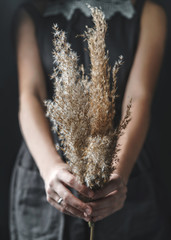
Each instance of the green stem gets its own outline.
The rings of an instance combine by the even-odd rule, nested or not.
[[[89,223],[88,221],[88,224],[90,228],[90,240],[93,240],[94,238],[94,224],[91,220]]]

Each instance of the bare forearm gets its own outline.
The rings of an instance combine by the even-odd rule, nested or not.
[[[118,141],[119,144],[121,144],[121,149],[119,153],[118,152],[119,161],[118,166],[116,172],[123,177],[123,180],[127,183],[129,176],[134,165],[143,145],[148,129],[150,121],[150,107],[148,106],[147,99],[138,99],[140,100],[133,101],[133,104],[131,110],[131,118],[132,118],[127,127],[123,136],[122,135]]]
[[[45,116],[45,111],[44,113],[43,107],[41,103],[36,96],[28,94],[22,94],[24,95],[20,97],[20,104],[19,119],[22,133],[26,141],[31,153],[35,160],[42,176],[43,177],[49,169],[53,167],[57,162],[61,162],[61,159],[59,155],[56,151],[54,145],[48,122]]]

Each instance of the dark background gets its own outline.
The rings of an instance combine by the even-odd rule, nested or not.
[[[16,65],[14,55],[12,48],[11,31],[11,27],[12,17],[16,8],[23,0],[0,0],[0,240],[8,240],[8,222],[9,190],[10,178],[12,169],[20,143],[20,135],[17,116],[18,108],[18,95],[17,76]],[[164,59],[152,107],[152,118],[151,123],[152,125],[151,134],[157,138],[153,147],[155,157],[154,162],[157,168],[159,168],[162,175],[163,183],[163,187],[165,188],[169,198],[171,199],[171,123],[171,65],[170,61],[171,51],[171,5],[171,0],[162,1],[165,8],[168,18],[168,34]],[[170,212],[171,206],[167,206]],[[159,0],[155,1],[159,3]]]

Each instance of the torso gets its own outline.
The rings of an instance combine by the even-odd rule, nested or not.
[[[47,203],[43,183],[33,158],[24,142],[18,155],[16,164],[15,173],[13,177],[12,196],[13,197],[11,207],[12,216],[11,223],[14,235],[21,234],[21,240],[24,235],[26,239],[36,239],[40,237],[43,239],[48,238],[61,240],[66,239],[78,239],[83,240],[87,239],[88,231],[87,224],[80,220],[61,214]],[[148,171],[144,171],[143,164],[143,160],[149,162],[148,152],[144,149],[136,167],[138,170],[134,169],[134,176],[131,177],[128,188],[128,197],[124,208],[102,221],[96,223],[95,238],[98,239],[140,239],[144,236],[151,236],[150,234],[157,236],[162,221],[158,221],[159,217],[155,199],[153,183],[150,175]],[[36,26],[36,32],[37,40],[40,52],[40,56],[45,74],[49,98],[52,98],[53,92],[53,87],[49,76],[52,72],[53,66],[52,53],[52,24],[57,22],[59,27],[67,32],[68,40],[71,44],[73,50],[77,52],[80,57],[80,63],[84,63],[87,74],[89,71],[89,61],[88,54],[84,49],[86,46],[81,38],[74,39],[77,34],[83,33],[85,25],[92,26],[92,19],[84,16],[79,9],[75,11],[70,21],[67,21],[65,17],[61,14],[56,16],[42,17],[42,13],[45,8],[45,1],[37,13],[31,4],[27,9]],[[120,112],[124,92],[128,77],[134,58],[139,37],[141,13],[145,0],[131,1],[136,5],[137,13],[133,18],[129,20],[119,14],[114,15],[108,22],[108,31],[106,40],[106,44],[110,54],[110,62],[112,66],[121,53],[125,58],[125,63],[121,70],[117,80],[118,90],[120,97],[117,104],[118,112]],[[14,240],[20,239],[14,236]]]

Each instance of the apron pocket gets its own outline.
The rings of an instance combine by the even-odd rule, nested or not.
[[[31,238],[51,234],[56,227],[58,223],[59,219],[58,215],[61,214],[47,202],[46,197],[43,180],[38,172],[29,170],[22,167],[18,165],[17,174],[17,179],[18,179],[16,187],[15,207],[16,215],[16,221],[17,227],[20,233],[24,236],[30,237]]]

